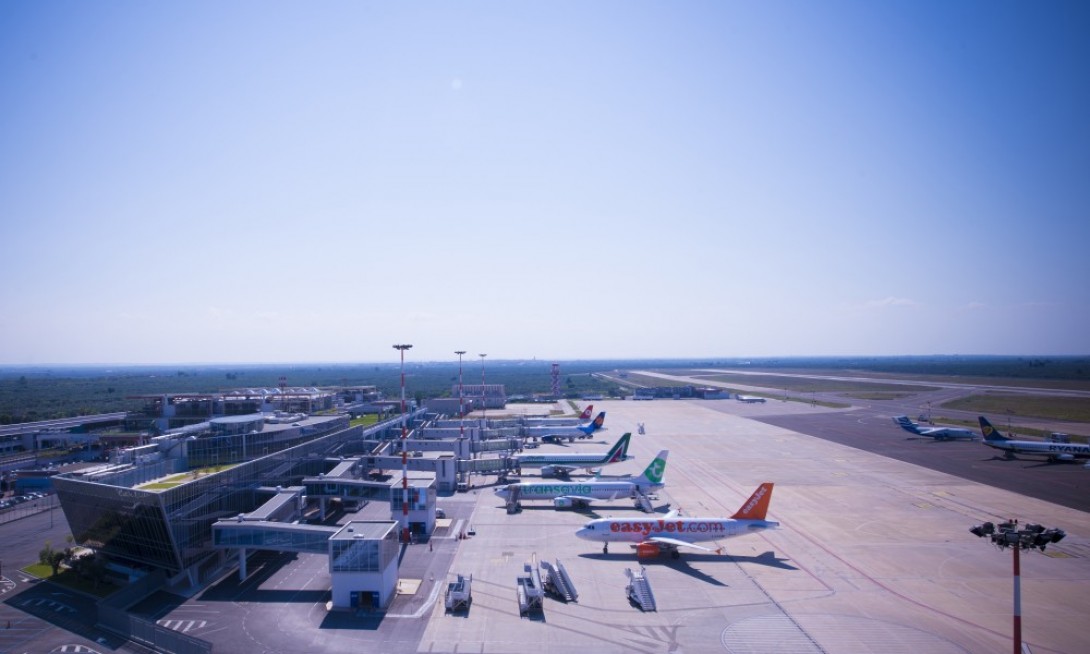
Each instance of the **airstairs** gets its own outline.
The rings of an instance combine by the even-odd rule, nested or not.
[[[509,488],[509,492],[506,503],[506,510],[508,514],[514,514],[521,510],[520,500],[521,490],[520,486],[516,485],[511,485]]]
[[[532,564],[528,563],[524,564],[524,571],[517,579],[517,594],[520,617],[533,612],[541,612],[543,608],[544,591],[536,561]]]
[[[446,611],[451,612],[456,611],[463,608],[468,609],[472,602],[471,588],[472,580],[472,574],[467,578],[458,573],[456,581],[448,583],[445,599],[445,605]]]
[[[636,489],[635,494],[635,500],[636,506],[646,513],[651,513],[654,509],[650,499],[647,495]]]
[[[547,561],[542,561],[541,566],[545,568],[546,572],[544,583],[545,590],[562,599],[566,602],[576,602],[578,598],[578,594],[569,576],[561,562],[557,559],[555,567]]]
[[[641,608],[644,612],[657,611],[657,607],[655,599],[645,572],[645,568],[641,567],[636,574],[629,567],[624,570],[629,579],[626,589],[627,594],[630,600]]]

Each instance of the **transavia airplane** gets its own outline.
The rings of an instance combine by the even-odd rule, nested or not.
[[[1046,456],[1050,461],[1071,461],[1081,458],[1090,458],[1090,445],[1085,444],[1042,441],[1013,440],[1000,434],[985,417],[980,416],[979,421],[985,445],[1005,452],[1005,457],[1009,459],[1015,458],[1014,454],[1026,454]]]
[[[948,440],[961,439],[976,440],[977,436],[975,432],[969,429],[965,428],[935,427],[925,428],[914,422],[907,416],[897,416],[892,418],[893,422],[905,430],[916,435],[928,437],[940,440]]]
[[[627,455],[631,432],[624,434],[607,453],[561,453],[539,454],[520,454],[513,457],[517,468],[541,468],[541,476],[563,476],[580,469],[587,469],[621,462],[634,457]]]
[[[762,484],[734,515],[727,519],[679,517],[677,510],[670,512],[663,519],[647,520],[620,518],[604,518],[592,520],[576,532],[577,536],[584,539],[603,542],[603,553],[608,553],[608,543],[613,542],[628,542],[634,547],[638,558],[653,557],[668,551],[674,559],[679,557],[678,547],[689,547],[705,551],[722,552],[722,548],[714,550],[693,544],[700,541],[714,541],[778,527],[779,523],[765,520],[773,489],[773,483],[767,482]]]
[[[593,421],[586,424],[568,427],[556,426],[534,426],[525,428],[525,435],[545,439],[555,440],[565,438],[572,442],[577,438],[590,438],[592,434],[603,427],[606,414],[604,411],[598,414]]]
[[[662,488],[668,450],[662,450],[647,467],[641,476],[634,479],[618,479],[606,480],[598,479],[576,482],[525,482],[510,484],[496,489],[494,493],[508,503],[517,505],[521,501],[552,500],[556,508],[569,508],[575,506],[586,506],[596,500],[613,500],[624,497],[636,500],[641,508],[649,511],[650,503],[646,495]]]

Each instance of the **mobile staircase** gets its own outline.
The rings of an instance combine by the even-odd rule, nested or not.
[[[456,581],[448,583],[445,599],[445,605],[446,611],[451,612],[456,611],[463,608],[468,610],[472,602],[471,588],[472,580],[472,574],[468,578],[458,573]]]
[[[535,557],[534,564],[528,563],[524,564],[524,572],[517,577],[517,595],[520,617],[527,615],[532,612],[543,612],[543,605],[544,591]]]
[[[520,499],[520,486],[516,485],[512,485],[509,489],[510,491],[507,498],[506,507],[507,514],[515,514],[521,510]]]
[[[654,509],[650,497],[639,490],[634,491],[634,498],[636,507],[647,513],[651,513]]]
[[[545,568],[546,574],[544,581],[544,589],[567,602],[576,602],[578,598],[578,594],[566,570],[558,558],[555,567],[547,561],[542,561],[541,566]]]
[[[629,568],[625,568],[625,574],[629,577],[629,582],[626,588],[627,595],[631,602],[640,607],[643,612],[657,611],[657,607],[655,599],[645,572],[645,568],[641,567],[639,572],[635,573]]]

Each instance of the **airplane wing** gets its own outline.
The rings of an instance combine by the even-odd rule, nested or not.
[[[568,500],[572,502],[577,502],[589,504],[597,500],[595,498],[586,496],[570,495],[565,495],[557,497],[557,499]]]
[[[675,547],[689,547],[710,552],[715,550],[701,546],[682,540],[659,536],[652,536],[646,541]]]

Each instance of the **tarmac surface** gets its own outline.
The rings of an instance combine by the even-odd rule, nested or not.
[[[762,481],[775,481],[769,519],[781,522],[780,529],[723,541],[725,554],[683,551],[681,558],[637,559],[629,548],[617,543],[604,555],[599,544],[576,539],[573,532],[594,516],[646,516],[624,499],[580,512],[552,510],[550,503],[525,504],[522,513],[508,515],[485,478],[475,479],[472,491],[438,499],[449,517],[430,542],[406,547],[401,570],[405,590],[385,613],[329,610],[329,573],[325,556],[261,554],[250,560],[250,577],[240,582],[235,572],[188,598],[163,592],[133,609],[143,617],[214,643],[216,652],[574,652],[830,652],[990,652],[1011,650],[1012,555],[967,532],[976,523],[1017,518],[1067,530],[1068,538],[1044,551],[1021,553],[1023,638],[1031,652],[1088,652],[1090,639],[1083,622],[1090,599],[1090,514],[1019,490],[1069,484],[1077,491],[1090,473],[1079,465],[1041,465],[1028,461],[986,461],[992,452],[980,444],[909,439],[885,417],[786,403],[744,404],[730,400],[649,402],[595,401],[595,409],[608,411],[607,429],[590,442],[541,447],[538,451],[604,451],[622,432],[631,431],[634,460],[605,468],[604,474],[638,474],[659,449],[670,449],[664,488],[655,504],[661,514],[669,505],[693,516],[729,517]],[[65,617],[43,623],[46,609],[33,613],[25,600],[49,597],[53,584],[31,584],[15,578],[0,613],[35,625],[17,640],[0,640],[0,652],[52,652],[61,641],[116,652],[119,644],[95,644],[95,633]],[[519,617],[515,577],[534,559],[563,562],[580,596],[574,604],[546,598],[543,611]],[[643,565],[657,599],[658,611],[644,613],[627,601],[625,569]],[[473,602],[467,610],[446,614],[441,591],[459,573],[473,576]],[[835,438],[853,439],[877,452],[836,442]],[[909,457],[948,469],[938,470],[898,458]],[[14,577],[6,552],[4,576]]]

